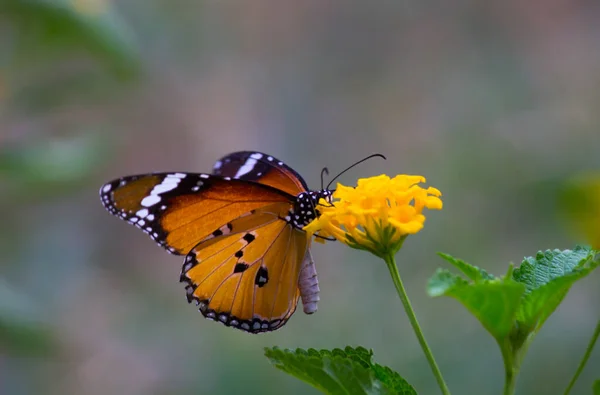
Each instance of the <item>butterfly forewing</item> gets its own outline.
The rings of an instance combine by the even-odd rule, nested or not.
[[[282,203],[289,209],[292,197],[271,187],[249,182],[204,174],[182,173],[158,173],[126,177],[108,183],[101,187],[100,192],[102,203],[109,212],[141,229],[160,245],[172,253],[185,255],[202,240],[216,232],[233,219],[250,214],[253,210],[276,203]]]
[[[308,190],[308,186],[302,177],[298,173],[278,159],[274,157],[260,152],[240,151],[225,156],[216,162],[213,168],[213,174],[228,177],[255,182],[271,186],[295,196]]]

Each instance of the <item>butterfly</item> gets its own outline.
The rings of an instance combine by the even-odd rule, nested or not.
[[[300,175],[275,157],[260,152],[240,151],[224,156],[215,163],[212,174],[175,172],[146,174],[123,177],[104,184],[100,189],[100,201],[109,212],[142,230],[158,244],[172,254],[185,256],[179,282],[184,282],[188,303],[194,302],[204,317],[250,333],[268,332],[281,328],[295,312],[298,300],[302,300],[304,313],[311,314],[316,311],[319,298],[319,288],[316,268],[310,252],[311,238],[301,229],[320,214],[317,207],[321,197],[331,203],[332,191],[327,188],[312,192]]]

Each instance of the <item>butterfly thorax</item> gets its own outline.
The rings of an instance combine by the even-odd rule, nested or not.
[[[299,229],[301,229],[319,216],[318,204],[321,198],[325,199],[327,202],[331,202],[332,191],[326,189],[324,190],[303,192],[297,195],[293,207],[290,211],[288,216],[285,219],[294,226]]]

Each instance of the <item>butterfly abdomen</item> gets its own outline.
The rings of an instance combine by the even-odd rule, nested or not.
[[[299,277],[298,285],[299,287],[303,308],[304,314],[312,314],[317,311],[317,304],[320,299],[319,295],[320,291],[316,269],[310,250],[307,250]]]

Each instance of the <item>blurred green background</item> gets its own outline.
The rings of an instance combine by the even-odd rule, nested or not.
[[[444,193],[444,211],[429,213],[424,231],[409,239],[399,256],[401,271],[425,332],[451,390],[457,394],[499,393],[503,382],[502,361],[495,342],[456,301],[426,297],[425,280],[444,262],[434,254],[442,250],[501,275],[509,263],[544,248],[570,248],[578,241],[567,233],[555,213],[556,190],[566,177],[600,167],[600,2],[578,0],[480,2],[476,1],[321,1],[229,0],[213,1],[121,0],[0,0],[0,394],[309,394],[317,391],[271,367],[262,353],[265,346],[334,348],[357,344],[374,349],[376,361],[398,370],[423,395],[438,391],[382,261],[334,242],[313,248],[322,290],[319,311],[311,317],[298,312],[283,329],[267,335],[249,335],[205,320],[186,301],[178,280],[182,259],[167,255],[142,233],[110,216],[101,206],[97,193],[99,185],[118,176],[149,171],[209,171],[216,158],[235,150],[259,150],[277,156],[303,174],[311,187],[318,188],[320,168],[328,165],[332,173],[375,151],[388,155],[388,162],[372,160],[342,177],[348,185],[363,175],[420,173]],[[539,335],[525,361],[517,392],[523,394],[562,393],[581,357],[599,313],[600,284],[597,272],[576,286]],[[595,352],[573,393],[586,395],[600,372],[600,353]]]

